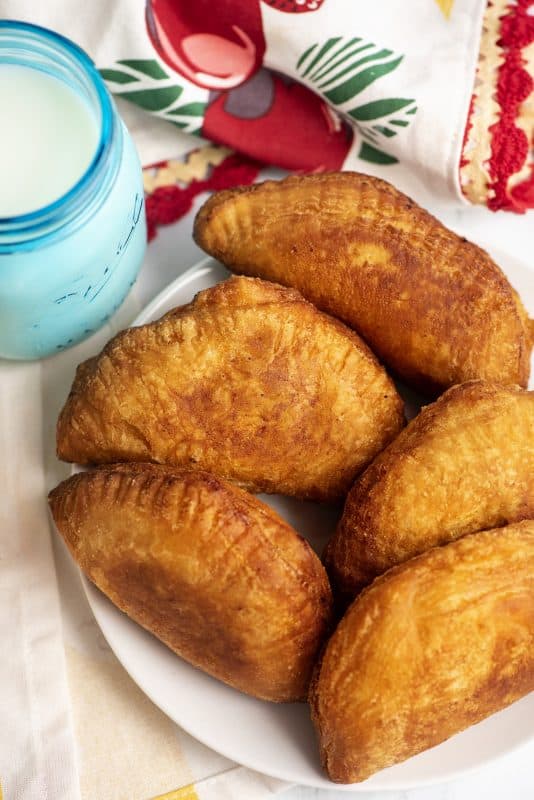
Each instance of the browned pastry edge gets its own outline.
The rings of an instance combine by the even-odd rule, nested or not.
[[[304,699],[315,656],[331,626],[331,592],[325,570],[307,542],[270,507],[231,484],[209,473],[151,464],[120,463],[73,475],[49,493],[49,502],[56,525],[80,568],[118,607],[188,662],[241,691],[272,702],[286,702]]]
[[[313,721],[319,737],[322,763],[332,781],[346,783],[363,781],[376,772],[434,746],[505,707],[534,690],[534,520],[527,520],[504,527],[472,534],[450,544],[432,549],[382,574],[356,598],[319,657],[310,682],[309,697]]]
[[[482,378],[527,386],[530,367],[530,353],[533,340],[528,316],[517,294],[502,271],[484,250],[448,229],[432,215],[386,181],[354,172],[291,176],[281,181],[269,181],[214,193],[196,214],[194,236],[196,243],[236,273],[256,276],[294,286],[321,309],[341,319],[356,330],[395,374],[418,390],[434,396],[451,385],[471,379]],[[483,287],[486,292],[492,291],[500,309],[507,309],[508,345],[512,346],[512,326],[515,332],[516,359],[508,353],[501,377],[469,367],[467,372],[459,361],[452,370],[454,379],[432,377],[424,360],[418,364],[418,357],[406,353],[407,347],[398,347],[393,338],[377,334],[370,321],[362,319],[361,308],[350,299],[352,290],[348,283],[343,294],[329,292],[330,272],[327,280],[320,277],[320,262],[315,260],[315,250],[322,247],[322,241],[296,241],[290,251],[301,264],[296,270],[286,262],[289,258],[285,242],[275,266],[263,257],[261,250],[262,233],[258,230],[257,242],[246,244],[250,251],[246,261],[239,253],[238,222],[229,214],[223,225],[218,218],[238,196],[263,196],[267,199],[278,192],[282,209],[285,195],[297,187],[313,191],[330,187],[376,194],[362,212],[355,204],[351,222],[359,226],[354,233],[355,241],[377,243],[389,249],[391,256],[411,272],[418,266],[417,248],[431,235],[436,239],[437,252],[449,250],[458,270],[462,263],[468,285]],[[345,225],[332,217],[332,230],[343,228],[344,233],[332,234],[331,252],[342,251],[349,240],[350,215],[346,209]],[[442,337],[451,337],[452,346],[460,330],[442,330]],[[321,234],[329,229],[330,216],[322,220]],[[373,227],[367,216],[374,214],[378,221]],[[324,209],[314,206],[314,213],[320,216]],[[397,295],[389,293],[386,299],[387,304]],[[398,216],[402,218],[398,231],[395,227]],[[409,320],[410,331],[417,321]],[[466,318],[465,325],[468,331],[470,321]]]

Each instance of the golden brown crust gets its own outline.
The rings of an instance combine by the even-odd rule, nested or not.
[[[277,702],[304,699],[315,657],[329,628],[331,617],[331,592],[324,568],[307,543],[269,507],[236,487],[208,473],[149,464],[119,464],[71,476],[50,493],[49,502],[56,525],[81,569],[122,611],[151,632],[184,659],[230,685],[256,697]]]
[[[483,250],[453,233],[391,185],[374,177],[348,172],[294,176],[279,182],[272,181],[214,194],[198,212],[193,233],[197,244],[235,272],[264,278],[297,288],[306,298],[356,329],[385,363],[410,384],[424,391],[439,391],[458,383],[477,378],[527,387],[531,345],[526,312],[502,271]]]
[[[467,727],[478,722],[534,689],[534,520],[495,530],[474,534],[452,544],[429,551],[378,578],[351,606],[328,644],[310,690],[312,716],[319,735],[322,762],[332,781],[360,782],[376,772],[434,746]]]
[[[343,516],[334,537],[329,541],[325,553],[325,562],[333,582],[346,597],[351,598],[377,575],[433,546],[446,543],[466,534],[534,516],[534,392],[476,381],[451,388],[435,403],[425,407],[388,448],[380,454],[355,484],[348,495]]]
[[[79,366],[72,390],[58,420],[57,445],[59,458],[84,464],[120,461],[153,461],[208,469],[251,490],[274,492],[328,501],[344,497],[356,475],[395,437],[403,423],[403,405],[394,385],[365,344],[349,328],[319,312],[294,290],[254,279],[233,278],[198,294],[193,302],[171,312],[155,323],[124,331],[109,342],[100,355]]]

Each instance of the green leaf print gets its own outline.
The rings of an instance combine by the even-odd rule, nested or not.
[[[169,75],[157,60],[145,59],[123,59],[107,67],[100,69],[100,73],[114,94],[137,105],[185,131],[198,134],[201,130],[207,105],[207,91],[192,89],[189,84],[181,85],[176,83],[176,76]],[[181,104],[177,103],[181,98]]]
[[[392,139],[410,124],[417,109],[414,99],[400,98],[385,98],[347,107],[348,103],[362,93],[376,81],[396,70],[405,57],[356,37],[348,39],[340,36],[330,38],[323,43],[317,42],[308,47],[297,61],[296,70],[301,80],[313,90],[322,96],[341,113],[349,116],[364,140],[360,150],[360,157],[373,163],[388,164],[397,163],[397,159],[381,149],[378,145]],[[381,124],[370,124],[378,120]]]
[[[361,42],[361,38],[353,38],[322,63],[320,67],[310,76],[310,79],[316,82],[320,80],[325,76],[329,74],[341,64],[347,61],[347,59],[353,55],[358,54],[374,46],[370,44],[364,44],[353,50],[350,50],[347,54],[346,50],[358,43]]]
[[[375,64],[367,68],[334,89],[323,94],[333,103],[340,104],[349,100],[379,78],[393,71],[402,60],[402,56],[391,61],[381,64]]]
[[[381,51],[377,54],[367,54],[360,59],[353,61],[352,57],[368,50],[373,45],[365,45],[348,53],[341,61],[337,61],[325,70],[315,73],[318,76],[314,79],[317,84],[317,89],[323,89],[353,71],[357,67],[375,60],[379,56],[384,57],[392,54],[391,51]],[[334,75],[329,75],[333,70],[345,62],[341,71]],[[321,83],[317,82],[328,75],[327,79]]]
[[[366,161],[377,164],[388,165],[398,163],[398,159],[383,151],[371,145],[366,142],[362,142],[358,157]]]
[[[361,121],[373,120],[379,118],[390,115],[414,102],[412,99],[394,98],[380,100],[374,101],[350,110],[347,113],[356,120]]]
[[[199,102],[194,102],[182,105],[167,112],[167,114],[171,115],[192,116],[203,116],[207,105],[207,103]]]
[[[297,63],[297,70],[301,65],[314,50],[316,49],[317,45],[314,44],[303,53],[299,59]]]
[[[113,82],[119,84],[124,84],[138,81],[138,78],[132,75],[125,72],[114,69],[100,69],[99,71],[102,78],[106,81]]]
[[[304,78],[311,70],[330,49],[341,40],[341,37],[338,37],[330,39],[322,46],[306,68],[302,75]]]
[[[125,92],[121,92],[120,96],[135,103],[145,110],[152,111],[159,111],[166,108],[176,101],[183,91],[180,86],[169,86],[169,87],[149,89]]]
[[[380,133],[381,133],[388,138],[395,136],[397,133],[397,131],[391,129],[385,126],[379,125],[375,125],[372,129]]]
[[[135,71],[152,78],[156,80],[164,79],[169,77],[158,62],[159,61],[147,59],[128,59],[124,60],[119,60],[117,63],[130,68]]]

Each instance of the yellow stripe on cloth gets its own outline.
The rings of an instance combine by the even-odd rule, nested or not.
[[[454,0],[436,0],[437,5],[439,6],[444,16],[448,19],[452,10],[454,4]]]
[[[206,145],[188,154],[185,161],[175,160],[168,160],[165,165],[157,168],[145,168],[143,175],[144,189],[146,193],[150,194],[160,187],[172,185],[181,182],[188,185],[194,180],[202,180],[206,178],[211,167],[217,166],[234,151],[222,146],[212,145]]]
[[[200,800],[193,784],[181,788],[152,798],[152,800]],[[1,795],[0,796],[0,800],[2,800]]]

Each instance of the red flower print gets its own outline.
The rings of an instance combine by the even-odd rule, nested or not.
[[[316,11],[322,6],[324,0],[262,0],[265,4],[279,11],[289,13],[298,13]]]
[[[255,118],[238,113],[239,104],[234,101],[234,94],[246,88],[219,95],[207,108],[202,130],[205,137],[225,144],[253,158],[285,168],[300,170],[335,170],[341,168],[351,144],[353,132],[323,100],[301,84],[293,82],[289,84],[278,76],[263,70],[257,77],[266,76],[273,84],[270,92],[262,91],[263,96],[270,95],[270,106]],[[236,112],[232,113],[232,106],[236,107]]]
[[[146,8],[146,20],[149,36],[160,57],[173,69],[197,85],[207,89],[224,90],[240,85],[261,66],[265,49],[259,0],[218,0],[215,10],[213,0],[148,0]]]
[[[353,131],[321,98],[304,86],[261,68],[265,48],[259,0],[185,0],[147,0],[146,19],[149,36],[160,57],[174,70],[197,85],[217,93],[211,100],[206,110],[201,133],[214,141],[221,142],[256,159],[290,169],[312,170],[337,169],[342,166],[351,144]],[[262,0],[274,9],[288,13],[310,12],[319,9],[325,0]]]

